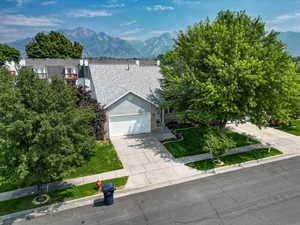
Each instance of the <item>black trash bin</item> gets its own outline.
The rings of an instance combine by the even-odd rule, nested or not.
[[[112,205],[114,201],[114,197],[115,185],[113,183],[110,183],[102,185],[102,189],[104,196],[104,204],[107,205]]]

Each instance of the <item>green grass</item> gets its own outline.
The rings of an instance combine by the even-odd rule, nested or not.
[[[121,169],[123,168],[122,162],[120,161],[114,148],[110,141],[106,141],[104,142],[98,142],[96,148],[96,152],[94,156],[92,156],[90,160],[82,166],[77,168],[76,169],[75,171],[68,176],[64,177],[64,179],[68,179],[73,178],[85,176],[97,174],[109,171]],[[28,186],[21,181],[17,183],[9,183],[4,181],[6,180],[0,178],[0,192],[3,192],[12,190],[25,187]]]
[[[90,161],[84,165],[76,169],[76,171],[65,178],[67,179],[69,178],[73,178],[85,176],[90,175],[97,174],[105,172],[110,171],[121,169],[123,168],[122,162],[119,159],[113,145],[112,145],[110,141],[105,141],[107,142],[98,142],[97,145],[96,154],[92,157]]]
[[[291,134],[298,136],[300,136],[300,120],[293,120],[291,124],[291,126],[285,126],[275,127],[275,128]]]
[[[201,138],[203,138],[203,134],[204,134],[201,128],[189,128],[191,129],[181,130],[177,131],[177,133],[182,135],[184,139],[182,140],[184,141],[177,142],[173,142],[164,144],[165,146],[172,155],[176,158],[194,155],[206,153],[203,149]],[[225,130],[225,134],[229,137],[231,137],[234,142],[235,142],[237,147],[239,147],[259,143],[256,141],[251,139],[237,133],[235,133],[229,130]]]
[[[237,164],[253,160],[256,160],[273,156],[282,154],[283,153],[278,150],[273,148],[271,148],[270,153],[268,149],[269,148],[261,148],[263,149],[258,149],[247,152],[226,156],[219,158],[224,162],[223,166],[234,165],[232,164]],[[213,159],[209,159],[207,160],[199,161],[191,163],[187,163],[186,165],[193,168],[200,170],[208,170],[220,167],[222,167],[213,163]]]
[[[30,209],[65,201],[89,196],[94,195],[98,193],[95,182],[75,187],[72,187],[67,189],[50,192],[48,194],[51,198],[46,204],[37,206],[31,203],[34,197],[33,195],[28,196],[16,199],[8,200],[4,201],[0,201],[0,216],[12,213],[19,211]],[[117,189],[121,189],[126,183],[129,177],[122,177],[116,179],[101,181],[104,183],[113,183],[116,185]]]

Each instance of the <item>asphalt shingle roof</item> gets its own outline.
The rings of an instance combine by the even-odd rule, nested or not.
[[[80,63],[80,59],[33,59],[30,58],[26,59],[26,66],[61,66],[78,66]]]
[[[162,75],[158,66],[117,65],[99,64],[90,64],[91,75],[92,79],[95,89],[97,99],[100,103],[105,105],[109,105],[128,92],[132,92],[146,99],[154,104],[158,103],[159,99],[160,81],[162,79]]]

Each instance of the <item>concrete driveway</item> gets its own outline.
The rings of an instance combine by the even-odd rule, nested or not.
[[[198,173],[198,171],[175,161],[174,157],[168,152],[160,141],[162,137],[169,138],[175,136],[167,130],[162,132],[160,131],[149,134],[129,136],[113,137],[111,140],[125,168],[129,174],[129,179],[126,188],[138,188],[155,184],[170,182],[170,185],[173,180],[177,180],[183,177],[187,177],[192,176]]]
[[[265,143],[269,143],[274,147],[280,150],[285,154],[289,155],[294,154],[299,154],[300,152],[300,137],[272,128],[268,127],[259,129],[258,127],[250,123],[245,123],[247,124],[242,124],[237,126],[233,124],[228,125],[227,127],[235,132],[241,133],[241,134],[250,136],[256,139],[265,144]]]

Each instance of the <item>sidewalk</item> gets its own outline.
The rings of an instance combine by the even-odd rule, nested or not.
[[[126,176],[130,175],[126,169],[119,169],[121,170],[116,170],[103,173],[76,178],[64,180],[63,181],[55,182],[44,185],[43,184],[43,189],[46,191],[52,191],[56,190],[65,189],[69,187],[81,185],[89,183],[95,182],[99,179],[100,180],[105,180],[117,178]],[[18,198],[29,195],[35,194],[36,192],[36,186],[30,186],[32,187],[28,187],[0,193],[0,201]]]

